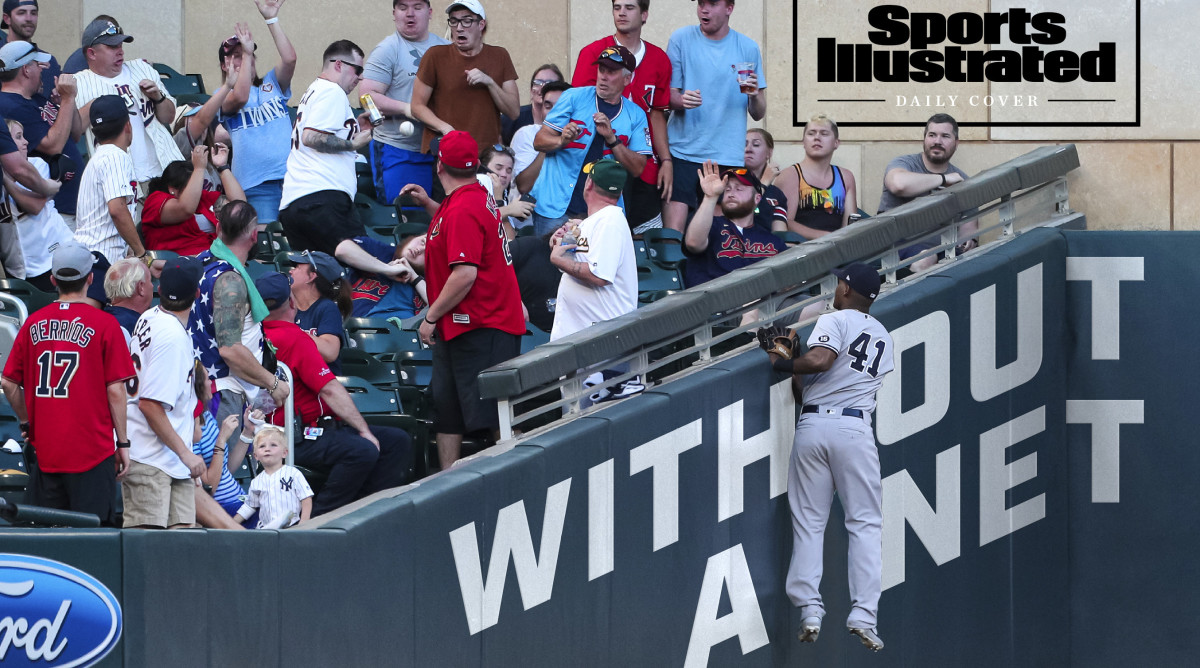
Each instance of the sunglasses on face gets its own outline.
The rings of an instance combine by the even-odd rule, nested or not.
[[[458,27],[460,25],[464,28],[470,28],[481,19],[473,17],[456,18],[452,17],[447,19],[447,23],[449,27],[454,28]]]
[[[353,70],[356,76],[362,76],[364,69],[363,65],[357,65],[351,62],[340,59],[330,59],[330,62],[337,62],[349,67]]]

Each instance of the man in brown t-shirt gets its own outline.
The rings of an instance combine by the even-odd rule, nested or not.
[[[414,117],[425,124],[421,152],[429,152],[430,141],[455,129],[469,133],[481,147],[499,143],[501,132],[500,113],[516,118],[519,112],[518,75],[505,48],[483,44],[483,34],[487,26],[484,9],[478,0],[458,0],[447,7],[448,21],[452,34],[452,44],[431,47],[422,58],[414,83],[410,107]]]

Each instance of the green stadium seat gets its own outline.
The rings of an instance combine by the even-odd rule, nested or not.
[[[27,306],[30,314],[39,309],[51,303],[57,299],[57,295],[43,291],[21,279],[11,278],[0,279],[0,292],[6,292],[22,300]]]
[[[378,387],[386,389],[394,389],[400,385],[400,379],[398,371],[394,364],[381,361],[376,357],[357,348],[343,348],[339,356],[339,360],[343,374],[358,377]]]
[[[182,74],[170,67],[161,63],[156,63],[152,65],[162,78],[164,86],[173,97],[184,95],[202,95],[206,93],[201,74]]]
[[[166,250],[148,250],[147,252],[150,258],[155,261],[160,260],[170,260],[177,259],[181,256],[177,252]]]
[[[356,407],[361,414],[398,414],[402,412],[396,392],[379,389],[362,378],[339,376],[338,380],[343,384],[353,400]]]
[[[668,269],[648,261],[645,265],[640,264],[637,268],[639,293],[652,292],[667,290],[676,291],[683,289],[680,271],[676,268]]]
[[[420,222],[403,222],[394,227],[393,238],[394,243],[398,245],[408,237],[419,235],[423,236],[427,234],[428,230],[428,224]]]
[[[646,245],[649,259],[660,266],[673,269],[679,266],[685,258],[682,245],[684,240],[681,232],[667,228],[652,228],[643,232],[642,240]]]

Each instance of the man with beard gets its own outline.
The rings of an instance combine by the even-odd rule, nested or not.
[[[768,230],[754,224],[754,212],[763,192],[762,184],[752,171],[744,168],[729,169],[720,174],[715,161],[706,161],[699,172],[699,182],[704,197],[688,226],[684,238],[684,251],[687,256],[685,271],[686,287],[693,287],[786,250],[785,242]],[[722,216],[713,216],[719,198]]]
[[[4,0],[0,28],[8,29],[7,42],[25,41],[36,47],[33,37],[38,27],[39,9],[37,0]],[[55,90],[55,81],[62,70],[54,55],[50,55],[47,65],[40,73],[41,85],[37,92],[49,99]]]
[[[948,114],[940,113],[929,117],[925,129],[922,153],[898,156],[887,165],[883,182],[883,189],[878,210],[880,214],[935,191],[961,182],[969,178],[967,174],[949,162],[956,152],[958,141],[958,125],[956,120]],[[937,245],[936,241],[924,241],[901,250],[900,259],[906,259]],[[937,257],[931,256],[914,263],[911,268],[915,272],[927,268],[936,263]],[[976,220],[960,226],[960,236],[972,233],[979,227]],[[973,239],[960,244],[957,252],[962,253],[979,244]]]

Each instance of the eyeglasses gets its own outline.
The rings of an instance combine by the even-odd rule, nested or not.
[[[362,76],[365,68],[361,65],[357,65],[351,62],[340,59],[335,58],[330,60],[330,62],[337,62],[352,68],[356,76]]]
[[[464,28],[470,28],[481,19],[473,17],[456,18],[452,17],[447,19],[447,23],[449,27],[454,28],[460,25]]]
[[[535,88],[539,89],[546,84],[557,80],[539,79],[534,79],[531,83],[531,88]]]

